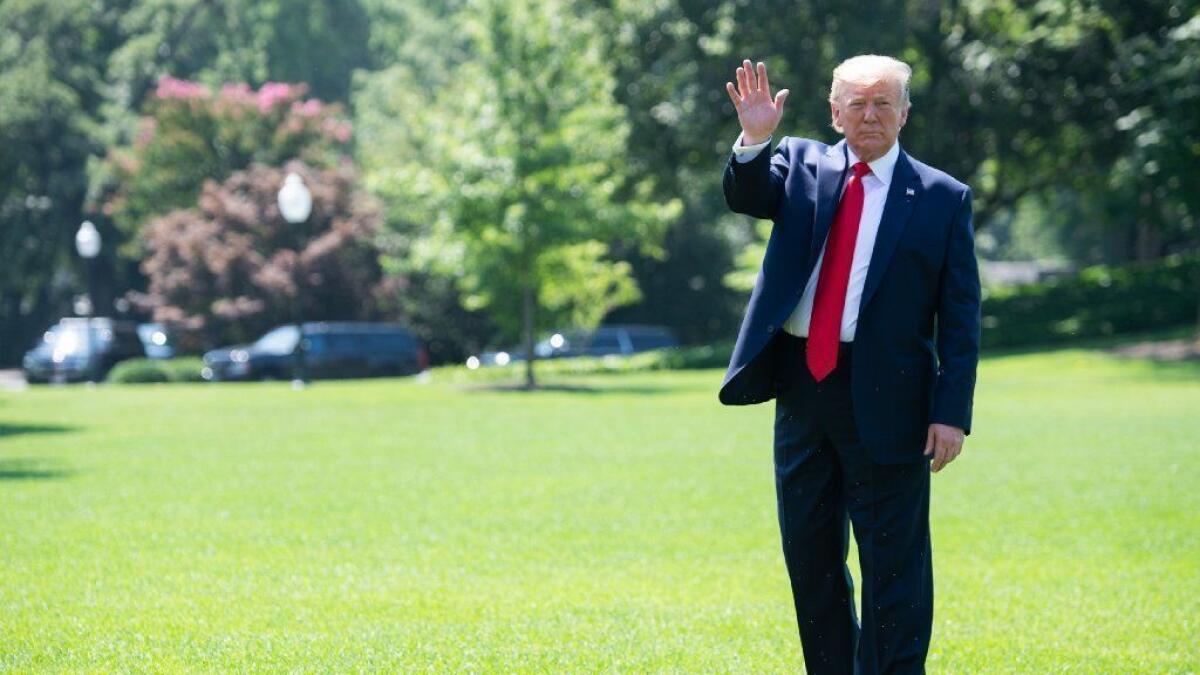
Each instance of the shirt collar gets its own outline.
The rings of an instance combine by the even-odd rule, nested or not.
[[[884,155],[873,161],[868,163],[872,174],[886,186],[890,184],[898,158],[900,148],[897,140]],[[846,146],[847,158],[847,165],[851,166],[860,161],[847,142]]]

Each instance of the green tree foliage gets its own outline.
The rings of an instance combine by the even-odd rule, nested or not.
[[[411,109],[413,102],[402,100],[410,95],[412,82],[419,82],[422,89],[433,90],[447,86],[456,66],[468,56],[469,40],[453,18],[463,7],[463,0],[426,4],[394,0],[363,0],[372,21],[371,50],[380,71],[361,74],[353,100],[356,111],[356,157],[363,167],[366,185],[381,198],[388,227],[381,237],[386,271],[405,280],[404,291],[395,298],[402,316],[427,346],[433,363],[459,362],[493,341],[498,331],[484,310],[464,308],[459,283],[443,266],[429,264],[428,241],[423,236],[432,218],[415,202],[401,175],[393,173],[396,165],[410,160],[412,151],[425,142],[416,118],[398,111]],[[430,55],[436,55],[436,67],[431,67]],[[422,253],[413,256],[413,247],[418,245]]]
[[[313,93],[324,100],[346,101],[355,69],[369,67],[368,15],[354,0],[285,0],[216,2],[203,0],[5,0],[0,3],[0,256],[6,263],[0,271],[0,364],[12,364],[34,336],[69,308],[71,296],[84,290],[82,267],[74,253],[72,237],[83,218],[95,220],[106,240],[97,267],[100,297],[96,303],[102,313],[112,311],[111,298],[127,288],[142,286],[134,261],[124,264],[113,256],[126,236],[97,212],[112,172],[101,160],[109,147],[129,144],[136,135],[142,103],[163,75],[198,78],[214,88],[228,81],[244,81],[256,86],[269,81],[304,81]]]
[[[411,242],[409,264],[431,267],[455,278],[468,308],[484,308],[507,336],[523,335],[527,354],[538,330],[561,325],[592,326],[614,308],[635,301],[639,295],[628,263],[611,258],[611,243],[620,242],[652,250],[677,207],[673,201],[652,199],[650,181],[633,182],[626,149],[628,126],[625,109],[612,98],[615,82],[606,54],[607,43],[594,16],[575,3],[483,0],[470,3],[455,20],[467,38],[468,56],[430,84],[417,69],[397,68],[386,81],[397,95],[366,94],[381,107],[369,112],[360,98],[365,163],[371,170],[371,184],[395,204],[391,214]],[[534,384],[531,358],[526,373],[527,384]]]
[[[793,90],[781,132],[834,141],[825,101],[830,70],[843,58],[861,52],[893,53],[914,65],[913,112],[902,139],[912,154],[970,183],[975,190],[977,226],[1002,242],[1033,217],[1055,249],[1083,264],[1147,260],[1200,247],[1196,190],[1200,4],[1194,0],[1001,2],[970,0],[942,3],[888,0],[870,6],[822,0],[621,0],[554,2],[535,13],[525,0],[415,2],[393,0],[1,0],[0,9],[0,277],[0,363],[7,364],[84,289],[82,266],[73,251],[72,234],[84,218],[97,222],[106,243],[97,267],[102,309],[126,289],[146,289],[136,258],[114,259],[141,224],[166,209],[192,205],[204,178],[224,179],[250,162],[286,160],[271,132],[223,136],[195,127],[143,158],[137,145],[157,136],[141,120],[159,116],[158,84],[167,76],[199,83],[219,98],[226,82],[246,82],[256,96],[268,82],[304,83],[311,97],[345,105],[359,123],[361,145],[334,144],[363,163],[367,184],[385,203],[387,269],[410,284],[401,301],[436,354],[456,358],[496,332],[487,315],[517,317],[518,309],[466,310],[499,301],[482,291],[501,287],[480,277],[494,275],[443,221],[457,215],[436,197],[469,180],[510,181],[503,205],[525,204],[508,222],[531,222],[563,204],[540,199],[555,162],[611,163],[614,180],[588,185],[614,204],[680,202],[681,212],[645,252],[631,236],[594,236],[608,247],[580,246],[553,273],[571,275],[581,259],[628,263],[642,300],[614,308],[611,320],[666,322],[688,341],[707,341],[732,333],[746,297],[723,282],[732,269],[743,285],[754,277],[760,234],[747,219],[726,212],[718,177],[738,124],[721,88],[743,56],[768,62],[774,84]],[[568,72],[608,84],[580,90],[622,110],[618,132],[581,144],[539,137],[521,162],[484,162],[506,157],[542,124],[585,127],[591,123],[537,107],[545,80]],[[540,299],[546,321],[592,320],[574,314],[582,304],[552,294]],[[582,58],[558,59],[568,35]],[[137,174],[137,162],[164,168],[162,174]],[[502,227],[501,251],[519,237]],[[620,304],[609,299],[583,313],[597,313]],[[100,211],[116,189],[112,220]]]
[[[1109,174],[1110,203],[1121,202],[1140,236],[1135,240],[1139,259],[1157,258],[1165,251],[1198,246],[1200,237],[1200,181],[1195,174],[1200,167],[1200,61],[1200,8],[1195,8],[1190,18],[1170,21],[1170,8],[1166,9],[1169,22],[1152,32],[1148,30],[1123,41],[1117,48],[1116,78],[1121,82],[1127,104],[1121,108],[1122,115],[1113,123],[1121,138],[1122,155]]]
[[[0,3],[0,261],[0,364],[13,363],[70,300],[73,291],[82,290],[83,269],[73,249],[73,236],[82,219],[88,157],[102,151],[97,132],[102,98],[103,65],[109,52],[119,43],[118,17],[112,3],[95,3],[78,0],[6,0]]]
[[[113,98],[124,109],[135,110],[163,76],[192,79],[216,88],[226,82],[246,82],[256,87],[270,81],[305,82],[314,96],[327,101],[348,101],[353,71],[372,66],[369,48],[370,16],[357,0],[142,0],[130,3],[120,22],[126,39],[110,58],[109,71]]]

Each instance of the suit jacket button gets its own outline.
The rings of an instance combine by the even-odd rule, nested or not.
[[[775,326],[771,325],[767,325],[767,332],[772,334],[775,330]]]

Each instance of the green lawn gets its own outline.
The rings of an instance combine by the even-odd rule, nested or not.
[[[776,527],[771,456],[771,406],[721,408],[715,397],[720,371],[599,376],[569,380],[592,389],[528,393],[396,380],[321,384],[297,393],[284,384],[119,386],[46,388],[0,395],[0,670],[608,671],[796,672],[801,661]],[[1079,350],[990,358],[982,365],[975,426],[962,458],[934,479],[933,517],[937,602],[930,669],[937,672],[1189,672],[1200,668],[1200,365],[1158,366]]]

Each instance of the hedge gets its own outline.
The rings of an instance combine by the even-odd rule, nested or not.
[[[202,360],[198,357],[180,357],[172,359],[130,359],[116,364],[107,375],[106,381],[114,383],[150,383],[173,382],[201,382]]]
[[[535,366],[537,376],[554,375],[577,375],[623,373],[645,371],[723,368],[728,364],[733,342],[723,342],[711,345],[654,350],[626,356],[582,357],[538,360]],[[524,362],[514,362],[504,366],[493,366],[470,370],[463,366],[445,366],[433,369],[430,374],[435,380],[457,382],[486,382],[506,380],[518,380],[524,377]]]
[[[983,319],[982,340],[984,348],[1012,347],[1051,344],[1195,325],[1200,304],[1200,256],[1174,256],[1158,261],[1117,267],[1101,266],[1089,267],[1075,275],[1040,283],[997,289],[985,294],[982,309]]]

